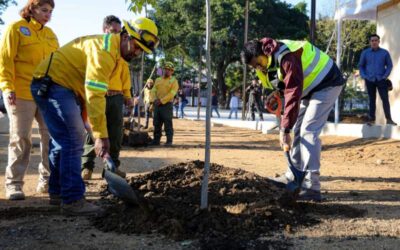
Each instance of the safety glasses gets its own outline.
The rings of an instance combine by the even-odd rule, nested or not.
[[[158,47],[159,43],[159,38],[153,34],[146,30],[141,30],[137,31],[134,27],[127,22],[128,25],[130,29],[134,30],[135,32],[139,34],[140,38],[132,37],[139,42],[152,51],[153,51]]]

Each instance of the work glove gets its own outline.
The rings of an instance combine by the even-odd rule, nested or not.
[[[283,150],[288,151],[290,150],[291,146],[291,137],[290,133],[285,133],[284,131],[280,131],[279,139],[280,141],[280,145]]]
[[[108,138],[97,138],[95,141],[95,149],[96,155],[102,158],[109,154],[110,145],[109,140]]]

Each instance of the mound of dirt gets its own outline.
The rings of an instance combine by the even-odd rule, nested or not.
[[[130,182],[133,189],[138,191],[139,195],[149,203],[147,208],[126,206],[112,197],[105,190],[103,202],[108,206],[107,216],[100,218],[96,218],[92,220],[96,227],[104,231],[112,231],[129,234],[140,234],[161,233],[175,240],[184,240],[189,239],[198,240],[202,249],[240,249],[263,248],[267,246],[282,247],[287,243],[279,242],[263,241],[259,238],[266,235],[271,235],[275,232],[289,231],[300,225],[311,225],[319,221],[309,218],[295,209],[281,206],[279,199],[284,196],[285,190],[277,187],[269,180],[255,174],[238,169],[232,169],[214,164],[210,165],[209,188],[209,208],[205,211],[199,209],[200,203],[200,192],[204,163],[199,161],[188,162],[170,166],[143,176],[133,177]]]

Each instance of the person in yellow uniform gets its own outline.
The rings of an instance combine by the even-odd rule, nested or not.
[[[109,143],[107,127],[106,106],[106,94],[109,88],[110,79],[113,73],[118,67],[118,61],[123,60],[128,62],[135,57],[139,56],[144,51],[150,54],[159,45],[158,30],[154,22],[147,18],[138,18],[131,22],[124,21],[124,27],[121,33],[117,34],[91,35],[77,38],[62,47],[43,61],[35,71],[31,86],[31,92],[39,108],[44,114],[44,118],[51,136],[50,151],[49,155],[51,172],[49,184],[50,203],[56,205],[61,204],[61,209],[64,213],[72,215],[94,215],[104,212],[101,208],[86,201],[84,197],[85,187],[81,174],[81,158],[83,150],[85,127],[89,130],[94,138],[96,155],[100,157],[109,157]],[[85,118],[87,112],[88,123],[84,122]],[[82,120],[81,109],[83,116]]]
[[[152,89],[152,96],[154,108],[153,116],[154,136],[153,141],[149,144],[155,146],[160,145],[161,134],[163,123],[167,139],[165,145],[166,146],[171,146],[173,142],[173,106],[172,102],[179,88],[178,83],[176,79],[173,75],[174,71],[174,66],[172,62],[165,62],[163,70],[163,76],[156,79],[155,83]]]
[[[33,100],[30,90],[30,85],[34,69],[47,56],[59,47],[58,41],[56,36],[51,29],[45,26],[51,17],[54,6],[54,0],[30,0],[20,12],[22,19],[13,23],[8,26],[3,35],[0,44],[0,87],[3,93],[3,97],[9,118],[10,126],[10,139],[8,149],[8,163],[6,168],[5,181],[6,198],[10,200],[21,200],[25,199],[25,195],[23,191],[24,176],[28,166],[32,144],[31,137],[33,120],[35,119],[38,124],[40,137],[41,161],[38,166],[39,174],[39,179],[36,191],[40,193],[48,193],[49,169],[48,150],[49,134],[41,113]]]
[[[125,179],[126,173],[119,169],[120,163],[119,156],[122,145],[123,131],[123,105],[132,106],[131,91],[130,93],[131,85],[131,81],[130,77],[129,66],[126,61],[121,59],[117,64],[117,68],[113,71],[106,94],[106,106],[107,128],[110,144],[110,155],[116,166],[116,173]],[[94,142],[88,132],[85,140],[84,151],[82,158],[82,176],[83,180],[90,180],[95,166],[94,160],[96,156],[94,148]],[[115,33],[116,34],[121,32],[121,22],[119,18],[113,15],[105,16],[103,23],[103,32],[107,34]]]

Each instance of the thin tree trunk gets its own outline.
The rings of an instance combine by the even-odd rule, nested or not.
[[[207,29],[206,42],[206,54],[207,76],[207,99],[206,122],[206,137],[205,156],[205,160],[203,177],[201,191],[201,209],[207,209],[208,205],[208,182],[210,163],[210,158],[211,136],[211,96],[212,89],[211,72],[211,59],[210,52],[211,30],[211,15],[210,0],[206,0]]]
[[[242,95],[242,120],[245,120],[246,108],[246,93],[245,88],[246,90],[247,74],[247,66],[245,63],[243,66],[243,76]],[[244,39],[244,43],[247,43],[248,37],[248,20],[249,4],[249,0],[246,0],[245,13],[245,26]]]
[[[220,104],[224,106],[226,102],[226,91],[225,76],[224,76],[226,69],[225,63],[224,61],[220,63],[217,68],[217,82],[219,97]]]

